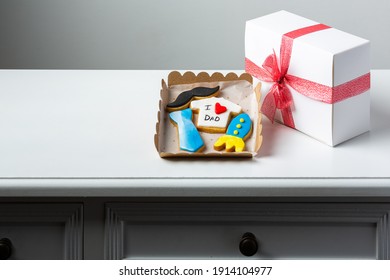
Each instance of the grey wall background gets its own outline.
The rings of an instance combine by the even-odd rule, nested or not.
[[[0,0],[0,68],[82,69],[244,69],[244,37],[245,21],[254,18],[283,9],[371,40],[372,68],[390,68],[390,0],[357,1],[351,0],[242,0],[111,0]]]

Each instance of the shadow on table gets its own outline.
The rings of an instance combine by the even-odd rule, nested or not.
[[[386,104],[379,104],[371,103],[371,127],[370,131],[360,135],[335,147],[364,146],[368,146],[372,142],[378,143],[382,140],[379,139],[386,139],[390,142],[390,105],[389,103],[386,109]]]

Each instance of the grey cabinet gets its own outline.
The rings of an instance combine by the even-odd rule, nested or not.
[[[307,202],[303,199],[291,201],[284,199],[280,201],[250,201],[250,199],[210,199],[203,201],[195,198],[183,201],[176,199],[116,198],[49,198],[45,200],[31,198],[22,203],[11,199],[0,202],[0,239],[9,239],[12,244],[12,254],[9,259],[216,259],[389,259],[390,234],[389,227],[390,202],[359,202],[343,201]],[[253,256],[245,256],[240,245],[246,232],[253,234],[257,250]]]
[[[389,255],[389,218],[390,204],[347,203],[189,203],[114,203],[106,205],[105,251],[105,259],[198,258],[202,259],[219,258],[231,259],[246,258],[240,251],[239,245],[243,235],[249,231],[256,237],[259,249],[251,258],[262,259],[291,259],[304,258],[337,259],[341,258],[354,259],[387,259]]]
[[[0,203],[0,239],[8,240],[11,248],[11,253],[8,259],[22,259],[26,260],[41,259],[83,259],[83,205],[70,203],[55,204],[31,203]]]

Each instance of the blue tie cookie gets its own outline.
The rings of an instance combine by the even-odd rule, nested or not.
[[[176,126],[178,130],[179,140],[179,146],[181,150],[192,152],[196,152],[201,151],[204,147],[204,143],[197,129],[192,121],[192,114],[193,116],[192,109],[188,108],[180,111],[175,111],[169,114],[170,119],[175,126]]]

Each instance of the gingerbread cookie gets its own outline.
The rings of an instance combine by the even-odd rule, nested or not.
[[[242,113],[234,118],[231,122],[227,130],[227,134],[222,136],[214,143],[214,149],[219,151],[225,148],[227,152],[240,152],[244,151],[245,145],[245,140],[251,135],[252,131],[252,122],[248,114]]]
[[[175,126],[176,126],[178,130],[179,142],[179,146],[181,150],[192,152],[196,152],[201,151],[204,147],[204,143],[198,131],[192,121],[192,113],[191,109],[187,108],[187,109],[180,111],[176,111],[169,114],[170,119]]]
[[[218,86],[214,88],[201,87],[197,87],[187,91],[185,91],[179,94],[179,95],[174,101],[170,103],[166,106],[166,110],[170,112],[182,110],[189,107],[190,102],[195,99],[199,99],[211,97],[217,95],[220,87]]]
[[[198,113],[198,117],[196,123],[197,128],[201,131],[212,133],[224,133],[226,130],[229,121],[232,115],[236,115],[240,113],[242,109],[240,106],[223,98],[212,97],[205,99],[192,101],[190,105],[191,109]]]

